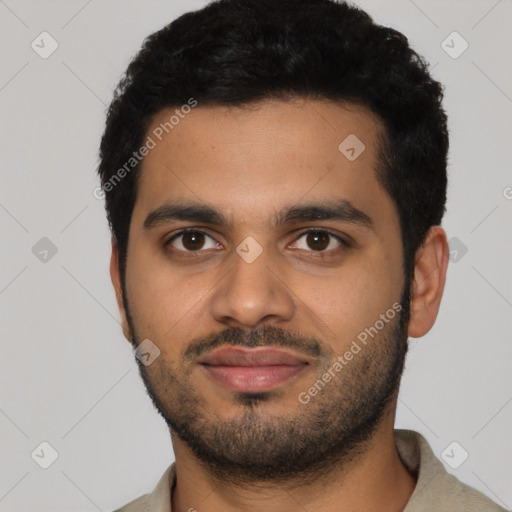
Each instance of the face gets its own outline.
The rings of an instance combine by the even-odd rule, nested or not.
[[[161,352],[150,365],[136,361],[151,398],[176,437],[217,474],[240,480],[307,478],[329,470],[329,465],[351,456],[378,427],[396,394],[405,354],[407,333],[399,318],[404,284],[401,234],[396,206],[376,179],[378,121],[362,107],[315,101],[264,101],[245,108],[198,105],[159,140],[153,133],[172,116],[175,108],[158,113],[147,132],[157,143],[144,159],[130,229],[124,292],[125,333],[136,346],[148,338]],[[241,367],[240,360],[211,360],[214,351],[229,347],[240,348],[247,360],[264,346],[283,350],[289,359]],[[354,134],[365,147],[354,143]]]

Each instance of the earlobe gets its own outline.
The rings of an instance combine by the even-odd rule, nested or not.
[[[437,317],[444,288],[449,258],[449,249],[445,231],[439,226],[433,226],[428,232],[422,245],[416,255],[413,283],[411,289],[410,319],[408,333],[409,337],[420,337],[425,335],[433,326]]]
[[[130,328],[128,323],[122,292],[121,278],[119,266],[119,253],[116,239],[112,235],[112,251],[110,263],[110,271],[111,279],[114,289],[117,303],[120,314],[123,333],[125,337],[128,341],[132,342],[132,337]]]

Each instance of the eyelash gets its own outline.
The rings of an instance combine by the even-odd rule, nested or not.
[[[326,229],[320,229],[310,228],[301,232],[300,232],[295,240],[295,242],[302,238],[305,235],[312,233],[326,234],[340,242],[341,246],[327,251],[305,251],[313,254],[311,255],[314,257],[325,257],[326,254],[337,254],[340,250],[352,248],[352,243]],[[165,242],[164,243],[164,248],[167,248],[174,240],[187,233],[199,233],[213,239],[213,237],[203,230],[196,228],[185,228],[176,233]],[[189,251],[185,251],[173,248],[173,250],[187,257],[198,257],[205,250]]]

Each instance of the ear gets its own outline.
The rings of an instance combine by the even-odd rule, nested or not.
[[[121,278],[119,266],[119,252],[117,242],[114,236],[112,236],[112,251],[110,263],[110,273],[113,286],[115,291],[116,299],[121,318],[123,334],[128,341],[132,342],[132,337],[130,328],[127,319],[126,311],[123,299],[121,282]]]
[[[449,258],[449,249],[445,231],[439,226],[433,226],[428,232],[422,245],[416,253],[414,275],[411,291],[410,319],[408,333],[409,337],[420,337],[425,335],[433,326],[437,317],[444,288]]]

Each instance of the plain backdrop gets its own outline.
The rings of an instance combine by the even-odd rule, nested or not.
[[[144,38],[186,11],[202,7],[203,1],[44,1],[0,0],[0,153],[1,157],[0,222],[2,238],[0,289],[1,327],[0,390],[0,512],[110,511],[151,490],[173,458],[169,433],[145,391],[130,344],[124,339],[108,270],[111,243],[102,201],[94,198],[98,147],[113,89]],[[400,30],[431,64],[433,76],[444,84],[451,139],[448,208],[444,223],[453,251],[439,317],[433,329],[422,339],[412,339],[397,412],[397,427],[417,430],[424,435],[450,472],[507,508],[512,508],[512,397],[511,346],[512,280],[511,262],[512,204],[511,146],[512,82],[512,4],[511,0],[453,1],[400,0],[394,1],[363,0],[357,3],[380,23]],[[45,31],[59,44],[55,52],[45,59],[30,46]],[[467,451],[468,458],[455,470],[441,456],[453,441],[457,460]],[[46,470],[40,466],[42,460],[50,461],[53,453],[59,456]],[[44,35],[46,51],[54,43]]]

